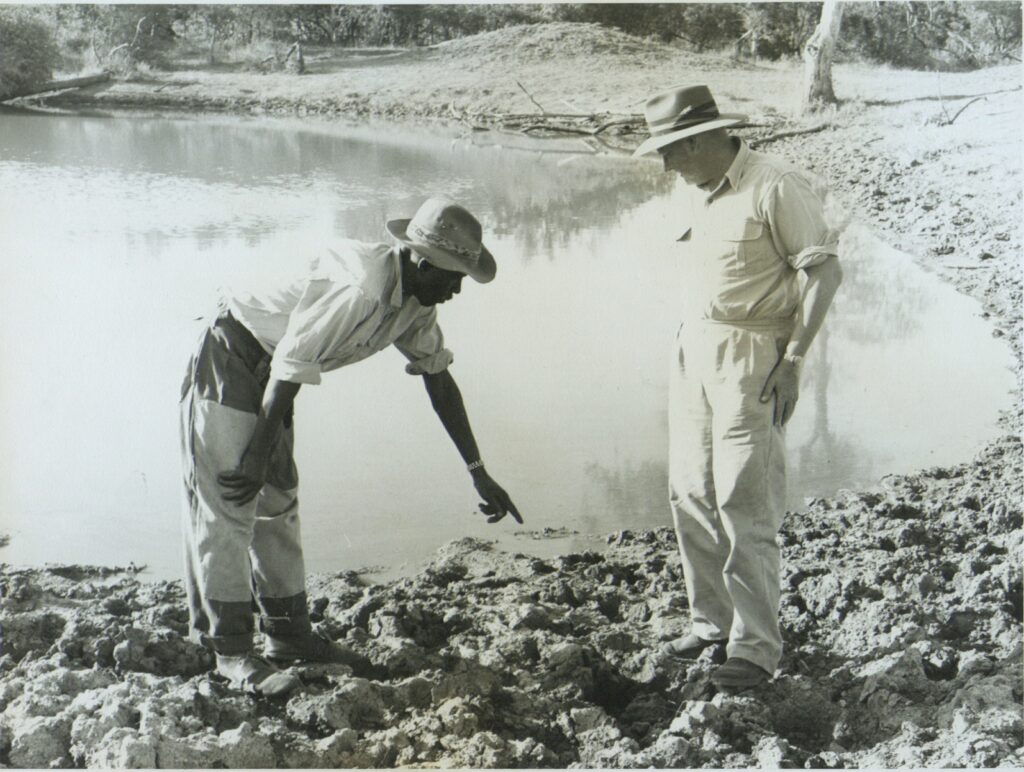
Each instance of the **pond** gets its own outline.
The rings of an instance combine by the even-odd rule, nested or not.
[[[614,530],[670,524],[665,477],[668,360],[679,315],[677,212],[683,192],[653,164],[578,155],[578,141],[539,145],[378,125],[355,127],[263,118],[61,115],[0,111],[0,245],[5,279],[0,286],[3,408],[0,412],[0,532],[11,537],[0,557],[12,564],[63,562],[148,565],[152,577],[179,576],[179,466],[176,430],[178,388],[202,322],[216,307],[219,288],[315,255],[338,236],[385,241],[384,220],[409,215],[429,195],[444,193],[478,214],[500,269],[492,285],[469,284],[439,314],[480,447],[493,476],[509,490],[527,520],[525,526],[484,524],[467,473],[432,411],[419,379],[403,373],[404,359],[394,349],[326,376],[322,385],[302,389],[295,411],[307,569],[325,571],[382,567],[406,572],[444,543],[464,535],[492,538],[521,551],[568,551]],[[972,303],[861,228],[852,225],[841,243],[846,280],[806,364],[801,401],[789,429],[791,510],[809,497],[876,485],[882,475],[965,460],[994,434],[998,413],[1011,405],[1012,359]],[[529,537],[548,527],[575,535],[546,542]]]

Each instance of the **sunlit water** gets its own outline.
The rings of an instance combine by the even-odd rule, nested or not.
[[[670,348],[678,320],[679,189],[652,164],[487,146],[478,135],[455,139],[382,127],[344,129],[265,119],[46,116],[0,111],[0,341],[3,357],[0,403],[0,531],[12,539],[0,555],[10,563],[147,564],[155,577],[176,577],[180,566],[176,401],[185,363],[221,286],[309,258],[340,235],[382,241],[385,218],[410,215],[424,197],[440,193],[460,200],[480,216],[500,270],[493,285],[467,285],[439,314],[479,444],[492,474],[511,492],[527,525],[483,523],[467,473],[430,407],[419,378],[407,376],[397,350],[333,373],[299,393],[296,422],[307,569],[325,571],[382,566],[405,571],[462,534],[496,539],[525,551],[593,546],[587,535],[669,523],[665,477],[667,380]],[[1010,405],[1011,358],[970,301],[854,226],[841,243],[846,278],[827,325],[807,360],[801,402],[789,429],[791,507],[843,487],[873,487],[883,474],[968,459],[994,431],[999,410]],[[541,545],[523,531],[564,527],[581,535]],[[542,146],[565,151],[582,147],[576,142]]]

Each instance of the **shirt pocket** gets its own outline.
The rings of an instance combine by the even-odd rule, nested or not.
[[[745,271],[756,255],[758,242],[764,233],[764,224],[759,220],[749,217],[738,220],[726,225],[723,229],[724,233],[723,240],[725,247],[724,251],[729,262],[727,269],[731,272],[738,272]]]

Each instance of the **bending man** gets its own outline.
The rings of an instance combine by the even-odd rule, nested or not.
[[[430,198],[410,220],[392,220],[386,224],[398,245],[343,241],[293,279],[264,294],[241,294],[229,299],[202,338],[183,386],[181,407],[185,494],[186,585],[190,612],[190,637],[216,652],[217,671],[237,688],[266,695],[286,694],[300,682],[271,663],[297,660],[345,661],[346,649],[312,632],[307,610],[297,507],[297,474],[293,460],[292,403],[302,384],[319,384],[321,373],[352,364],[393,344],[408,358],[407,373],[422,375],[430,401],[470,472],[489,522],[496,522],[509,513],[522,523],[514,503],[483,466],[456,382],[448,370],[454,356],[445,348],[435,306],[459,293],[464,276],[488,283],[496,273],[495,261],[483,244],[480,224],[467,210],[450,202]],[[266,658],[254,655],[254,606],[258,611]]]

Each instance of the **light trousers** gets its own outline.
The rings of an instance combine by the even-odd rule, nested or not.
[[[669,478],[671,503],[692,619],[692,631],[704,639],[728,639],[727,655],[745,658],[773,673],[783,653],[778,618],[780,595],[780,550],[776,538],[785,510],[785,454],[783,429],[773,425],[774,398],[763,404],[759,398],[763,385],[783,352],[792,327],[787,323],[742,327],[710,322],[685,323],[680,329],[671,364],[669,420],[670,426]]]
[[[301,544],[291,422],[281,427],[271,459],[267,482],[254,500],[241,506],[224,500],[217,475],[237,467],[253,433],[269,370],[269,356],[242,325],[225,312],[206,330],[186,375],[180,403],[184,493],[185,582],[190,614],[190,638],[222,654],[243,654],[253,649],[254,613],[259,616],[259,629],[272,635],[296,635],[310,630],[305,591],[305,573]]]

